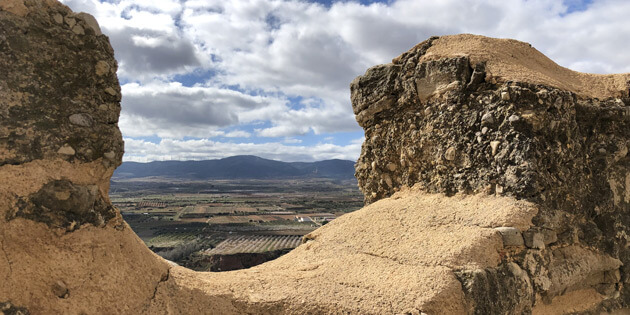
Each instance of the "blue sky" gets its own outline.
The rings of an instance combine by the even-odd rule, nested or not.
[[[176,159],[211,159],[240,154],[252,154],[285,161],[307,161],[337,158],[354,160],[358,157],[364,133],[354,119],[349,97],[349,82],[371,66],[385,63],[430,36],[463,33],[472,33],[495,37],[508,37],[528,42],[563,66],[579,71],[599,73],[630,72],[630,55],[622,53],[630,48],[630,23],[626,22],[630,7],[630,2],[619,0],[431,0],[346,1],[232,0],[61,0],[74,10],[87,12],[95,16],[114,47],[119,65],[118,74],[123,91],[122,110],[119,125],[126,143],[124,160],[144,161]]]

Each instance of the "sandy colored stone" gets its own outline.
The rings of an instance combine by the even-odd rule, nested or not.
[[[75,154],[75,150],[70,146],[69,145],[65,145],[63,146],[56,152],[63,155],[67,155],[71,156]]]
[[[557,64],[527,43],[511,39],[499,39],[469,34],[442,36],[437,39],[419,62],[457,56],[469,56],[473,64],[486,62],[487,79],[493,79],[499,82],[516,81],[547,85],[570,91],[584,97],[602,98],[628,96],[628,87],[627,83],[630,79],[630,74],[619,74],[605,75],[582,73],[568,69]]]
[[[114,75],[107,75],[101,61],[111,66],[107,71],[114,73],[116,64],[108,40],[87,20],[54,1],[6,1],[0,2],[0,34],[21,45],[0,47],[0,112],[0,121],[0,163],[0,307],[36,314],[494,314],[529,313],[533,305],[535,314],[600,311],[604,300],[614,307],[627,306],[622,280],[624,257],[629,257],[625,247],[627,205],[630,188],[627,151],[628,129],[619,102],[592,105],[574,104],[571,90],[583,97],[619,95],[622,76],[596,76],[566,72],[524,43],[467,35],[433,38],[434,45],[421,44],[419,72],[395,82],[401,70],[392,64],[370,68],[367,80],[353,80],[353,107],[363,126],[368,126],[364,148],[378,148],[358,161],[357,176],[368,176],[375,181],[358,181],[373,204],[337,219],[304,237],[304,243],[279,259],[249,269],[222,273],[196,272],[171,264],[152,253],[127,225],[108,199],[109,181],[123,154],[122,137],[116,125],[120,109],[119,83]],[[572,173],[580,165],[566,166],[572,145],[603,154],[586,178],[598,179],[581,186],[575,184],[580,178]],[[509,227],[518,231],[542,231],[544,250],[504,245],[500,227]],[[574,116],[578,106],[580,123],[587,122],[606,131],[592,131],[597,142],[569,142],[575,134],[557,133],[557,129],[581,132]],[[545,128],[543,137],[521,124],[536,115]],[[567,91],[523,84],[495,85],[505,79],[544,83]],[[384,112],[414,128],[399,128],[382,119],[373,121]],[[538,112],[514,113],[507,101],[524,103]],[[474,135],[485,126],[484,141],[461,140],[460,134]],[[491,120],[480,123],[494,99],[506,107],[493,106]],[[536,168],[532,155],[556,162]],[[27,75],[35,61],[44,73],[35,77]],[[432,109],[398,107],[392,112],[392,105],[426,106],[432,100]],[[602,188],[594,195],[582,193],[582,187]],[[64,15],[66,24],[58,25],[54,14]],[[448,109],[452,114],[421,120]],[[501,142],[490,155],[489,140]],[[559,180],[570,181],[571,191],[566,191]],[[72,32],[76,26],[85,31],[81,37]],[[397,148],[396,139],[412,139]],[[80,58],[68,58],[70,51],[82,54]],[[590,198],[580,204],[578,194]],[[462,99],[471,100],[470,104],[457,103]],[[434,137],[433,142],[417,134]],[[527,151],[533,145],[541,151]],[[539,142],[549,136],[553,141]]]
[[[96,35],[102,35],[102,32],[98,23],[95,18],[91,15],[87,13],[83,12],[79,12],[81,13],[76,14],[77,17],[83,20],[86,24],[88,26],[93,30]]]
[[[171,269],[171,278],[157,296],[175,295],[166,288],[185,277],[179,284],[199,288],[211,296],[229,294],[239,303],[250,306],[244,310],[275,314],[333,313],[369,314],[392,314],[414,309],[430,314],[463,314],[466,308],[460,284],[453,273],[454,269],[495,267],[500,261],[498,252],[502,249],[500,234],[491,228],[504,224],[526,225],[537,210],[532,205],[511,199],[488,196],[462,196],[448,197],[438,194],[427,194],[415,189],[409,189],[357,211],[343,216],[306,236],[307,242],[288,254],[270,262],[245,270],[220,273],[195,273],[180,267]],[[163,302],[173,309],[184,310],[186,297]],[[464,217],[474,213],[473,219]],[[488,209],[501,209],[495,212]]]
[[[104,61],[100,61],[95,65],[95,69],[96,75],[101,76],[106,74],[109,73],[110,67],[108,63]]]
[[[574,291],[567,294],[554,298],[550,304],[539,303],[533,308],[532,313],[534,315],[550,315],[574,313],[579,313],[588,311],[596,307],[604,298],[603,296],[593,289],[584,290]],[[629,313],[621,311],[619,315]]]
[[[22,0],[2,0],[4,1],[0,1],[0,9],[4,11],[6,11],[19,16],[25,16],[28,12],[28,8],[24,5],[24,1]]]

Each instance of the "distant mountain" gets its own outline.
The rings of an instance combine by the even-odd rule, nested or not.
[[[113,178],[135,178],[152,176],[195,179],[265,179],[306,177],[311,178],[326,178],[347,179],[354,178],[354,161],[336,159],[314,162],[284,162],[266,159],[249,155],[244,155],[215,160],[193,161],[156,161],[147,163],[125,162],[114,172]]]

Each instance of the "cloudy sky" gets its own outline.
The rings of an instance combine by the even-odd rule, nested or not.
[[[61,0],[75,11],[84,11],[94,15],[115,49],[123,95],[120,125],[126,144],[125,160],[144,161],[178,159],[210,159],[243,154],[251,154],[284,161],[307,161],[337,158],[355,160],[359,155],[363,132],[354,119],[349,98],[349,82],[371,66],[384,63],[432,35],[471,33],[495,37],[508,37],[528,42],[563,66],[580,71],[598,73],[630,72],[630,24],[628,20],[630,0],[364,0],[359,1],[311,0]]]

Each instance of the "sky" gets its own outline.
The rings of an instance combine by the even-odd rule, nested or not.
[[[284,161],[311,161],[329,159],[357,160],[364,136],[354,117],[350,101],[349,83],[372,66],[385,63],[431,36],[466,33],[521,40],[529,43],[562,66],[578,71],[604,74],[630,72],[630,1],[620,0],[322,0],[315,1],[267,0],[60,0],[74,10],[94,15],[114,48],[122,91],[122,110],[119,123],[125,142],[125,161],[182,160],[213,159],[246,154]]]

